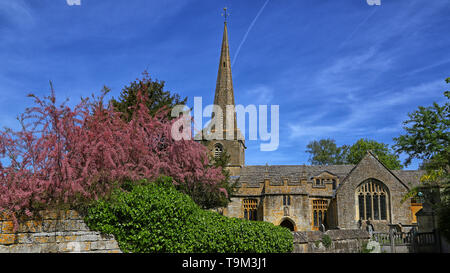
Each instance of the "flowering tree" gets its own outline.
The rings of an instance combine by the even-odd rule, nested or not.
[[[226,190],[220,187],[220,182],[224,179],[220,169],[209,165],[205,146],[190,140],[175,141],[171,136],[171,126],[177,120],[169,121],[165,112],[161,111],[152,116],[146,107],[146,99],[139,92],[132,118],[129,122],[121,118],[122,114],[109,105],[105,106],[103,102],[104,93],[98,98],[84,99],[72,109],[65,104],[57,105],[54,91],[52,86],[50,95],[41,99],[33,95],[36,106],[28,109],[20,116],[21,130],[16,132],[9,129],[0,131],[0,193],[0,211],[10,212],[17,224],[16,214],[23,212],[30,216],[38,209],[64,205],[75,206],[106,196],[116,187],[120,187],[125,181],[146,179],[150,181],[161,175],[172,176],[176,184],[189,191],[200,186],[214,192],[221,192],[226,195]]]

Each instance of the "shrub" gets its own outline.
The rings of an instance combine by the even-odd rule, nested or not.
[[[293,247],[293,236],[288,229],[265,222],[256,222],[223,216],[213,211],[202,210],[190,197],[176,190],[171,182],[171,178],[161,177],[153,183],[134,186],[131,191],[116,190],[109,200],[101,200],[89,208],[85,220],[91,229],[115,235],[120,247],[123,252],[144,253],[160,252],[165,253],[268,253],[291,252]]]
[[[360,253],[370,253],[371,251],[372,250],[367,248],[368,242],[367,240],[367,242],[363,242],[362,244]]]
[[[329,235],[325,234],[324,234],[321,241],[322,241],[322,242],[325,247],[325,248],[329,248],[331,246],[332,242],[331,237]]]

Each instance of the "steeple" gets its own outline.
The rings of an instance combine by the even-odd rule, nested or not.
[[[216,118],[213,110],[212,116],[211,127],[207,126],[204,130],[204,142],[213,157],[217,158],[224,150],[230,157],[227,168],[232,176],[239,175],[240,171],[245,166],[245,139],[240,131],[237,127],[237,123],[233,85],[232,78],[231,65],[228,40],[227,21],[228,14],[226,8],[224,8],[224,14],[225,20],[219,65],[214,100],[214,105],[219,106],[222,111],[222,117],[219,121],[219,114]],[[219,133],[221,132],[214,127],[223,125],[223,136]],[[227,123],[230,128],[227,132]],[[231,126],[232,122],[235,125]]]
[[[226,17],[228,16],[225,8],[225,13],[224,14],[225,18],[223,35],[219,65],[215,92],[214,105],[219,105],[223,112],[223,128],[225,133],[227,128],[227,123],[234,122],[233,130],[236,138],[237,134],[237,125],[235,109],[234,91],[233,87],[231,67],[228,38],[227,24]],[[232,107],[232,116],[227,116],[226,112],[227,106]],[[214,118],[214,112],[212,116]]]

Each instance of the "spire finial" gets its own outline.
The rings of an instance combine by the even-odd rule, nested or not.
[[[225,22],[226,23],[227,23],[227,19],[230,14],[229,15],[228,8],[226,7],[223,8],[224,12],[223,14],[222,12],[222,16],[224,16]]]

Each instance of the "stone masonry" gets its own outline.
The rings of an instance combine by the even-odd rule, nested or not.
[[[358,230],[330,230],[325,232],[315,231],[294,232],[294,248],[293,253],[361,253],[364,245],[369,241],[370,237],[367,231],[356,229]],[[323,244],[322,241],[323,236],[329,236],[331,243],[328,247]]]
[[[118,244],[112,235],[106,235],[93,231],[89,230],[82,217],[76,211],[70,210],[65,211],[41,211],[37,216],[30,220],[20,222],[18,229],[14,232],[14,225],[12,219],[4,214],[0,214],[0,253],[77,253],[81,252],[100,253],[121,253]]]

